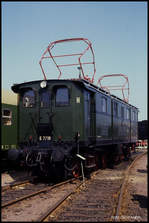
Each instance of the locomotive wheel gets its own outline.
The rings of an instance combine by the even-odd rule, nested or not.
[[[67,175],[69,176],[70,175],[76,178],[79,176],[80,176],[81,171],[80,162],[72,157],[70,158],[68,158],[65,162],[64,166],[66,171],[67,171]]]
[[[36,158],[36,155],[34,153],[30,152],[28,154],[27,152],[26,159],[26,165],[29,167],[37,166],[37,163],[35,162]]]
[[[73,176],[76,178],[80,176],[81,168],[80,169],[80,164],[78,163],[76,167],[72,172]]]

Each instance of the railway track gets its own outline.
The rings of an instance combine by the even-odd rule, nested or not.
[[[83,221],[104,221],[109,218],[112,214],[113,208],[113,206],[118,195],[117,196],[117,191],[119,191],[120,187],[123,177],[123,170],[119,175],[117,171],[114,175],[112,170],[106,170],[102,171],[97,171],[94,175],[90,180],[85,181],[81,189],[79,188],[74,192],[70,193],[69,200],[64,199],[66,207],[62,208],[62,201],[60,204],[56,204],[59,209],[59,210],[50,210],[48,214],[45,218],[41,218],[37,220],[39,221],[70,221],[68,222],[74,221],[78,221],[76,222]],[[60,210],[60,213],[58,213],[59,211]]]
[[[123,218],[122,211],[123,204],[124,200],[124,196],[126,192],[128,184],[129,176],[132,173],[130,173],[132,168],[135,166],[136,162],[140,159],[145,155],[147,154],[147,151],[144,152],[140,155],[136,157],[136,158],[127,169],[125,173],[125,175],[122,186],[121,187],[119,198],[117,207],[115,217],[114,216],[114,221],[118,221]]]
[[[108,175],[108,182],[105,177],[106,173],[105,170],[102,178],[101,175],[103,174],[99,171],[95,172],[93,178],[81,191],[77,192],[78,188],[74,191],[70,193],[58,202],[54,207],[47,210],[45,214],[38,219],[39,222],[44,221],[78,221],[112,221],[117,219],[116,217],[120,215],[120,210],[122,202],[122,197],[125,185],[126,185],[126,181],[129,171],[139,158],[146,154],[146,152],[137,157],[125,171],[121,174],[117,174],[117,176],[111,175],[109,170],[107,171]],[[66,208],[62,208],[61,204],[66,201]],[[61,208],[61,211],[56,212],[56,208]],[[117,180],[112,181],[115,177]],[[100,177],[96,177],[99,173]],[[68,202],[66,200],[69,198]],[[75,193],[75,197],[73,197]],[[55,214],[53,214],[54,210]],[[85,181],[84,184],[85,186]]]
[[[56,184],[52,186],[47,186],[47,187],[32,193],[26,195],[19,198],[13,199],[6,203],[7,202],[2,202],[1,208],[2,212],[2,221],[37,221],[36,218],[41,218],[47,209],[48,206],[53,207],[54,204],[55,206],[55,203],[59,203],[59,200],[63,198],[81,183],[83,182],[78,179],[71,179],[66,181]]]
[[[90,179],[84,182],[77,179],[71,179],[61,183],[51,186],[47,186],[38,184],[33,186],[37,190],[31,193],[32,189],[30,187],[26,195],[22,195],[23,191],[27,191],[27,189],[17,190],[21,192],[13,197],[13,199],[10,195],[8,200],[3,194],[2,196],[2,221],[22,221],[22,219],[26,221],[37,221],[35,222],[47,221],[105,221],[105,219],[110,219],[111,216],[114,216],[118,213],[112,210],[116,210],[117,202],[120,193],[120,189],[124,178],[124,168],[129,164],[125,161],[125,165],[120,165],[120,171],[118,166],[115,170],[108,169],[106,170],[99,170],[93,173]],[[15,189],[10,188],[6,191],[12,191],[12,194],[15,194],[17,186]],[[29,188],[30,183],[27,183]],[[5,190],[5,195],[8,194]],[[26,215],[29,218],[25,219]],[[34,207],[33,211],[30,210]]]
[[[7,191],[16,187],[22,186],[29,183],[33,182],[36,178],[37,177],[30,177],[30,178],[20,181],[18,181],[14,183],[12,183],[8,185],[4,186],[2,186],[2,192],[3,192]]]
[[[52,186],[47,186],[43,183],[36,184],[36,185],[30,182],[30,180],[22,181],[23,182],[18,182],[15,184],[10,185],[3,188],[3,193],[5,190],[5,194],[2,195],[2,203],[1,207],[4,208],[8,206],[10,206],[16,203],[21,201],[32,197],[40,194],[43,193],[47,192],[53,189],[62,185],[64,185],[67,183],[69,183],[75,180],[74,178],[63,182],[56,184]],[[23,193],[23,197],[22,195]]]

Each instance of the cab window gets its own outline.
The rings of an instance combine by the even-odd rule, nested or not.
[[[26,107],[34,107],[35,105],[35,94],[33,90],[26,90],[28,91],[24,92],[23,97],[23,106]]]
[[[67,87],[60,87],[56,89],[56,106],[65,106],[69,105],[69,91]]]

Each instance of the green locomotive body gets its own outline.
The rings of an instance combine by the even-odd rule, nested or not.
[[[52,162],[68,162],[73,153],[73,156],[80,154],[84,157],[94,156],[94,161],[98,160],[100,152],[105,151],[112,154],[114,150],[115,145],[118,149],[120,145],[123,149],[129,147],[136,143],[137,137],[138,109],[115,96],[108,93],[102,89],[94,85],[83,79],[60,80],[46,80],[44,88],[42,85],[43,81],[32,81],[12,86],[12,90],[19,95],[18,118],[18,130],[19,134],[18,139],[22,148],[24,148],[30,145],[29,150],[34,154],[34,158],[27,158],[31,161],[30,166],[34,166],[36,162],[41,168],[44,159],[52,160]],[[47,167],[43,170],[49,172]]]

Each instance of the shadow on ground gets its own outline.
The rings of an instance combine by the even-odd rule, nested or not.
[[[147,196],[136,194],[134,194],[133,197],[132,201],[133,200],[134,201],[138,201],[141,208],[147,208],[148,207],[147,202]]]

